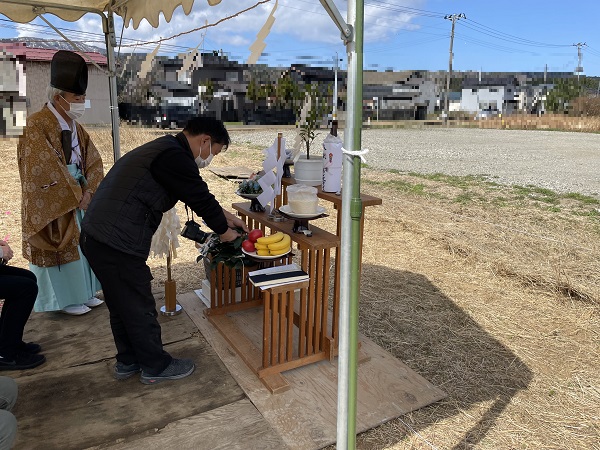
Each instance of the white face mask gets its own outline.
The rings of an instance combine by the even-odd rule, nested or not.
[[[61,94],[61,97],[65,102],[69,104],[70,109],[68,111],[63,108],[68,117],[72,119],[73,120],[77,120],[84,116],[85,110],[85,103],[70,103],[64,99]]]
[[[197,165],[200,169],[207,167],[209,165],[213,158],[212,149],[212,141],[209,141],[209,145],[210,145],[209,149],[210,153],[208,157],[205,159],[201,157],[201,155],[194,159]]]

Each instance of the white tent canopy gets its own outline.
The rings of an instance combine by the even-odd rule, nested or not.
[[[159,2],[151,0],[44,0],[40,1],[28,0],[3,0],[0,5],[0,13],[5,15],[13,21],[21,23],[27,23],[35,19],[40,12],[52,14],[66,21],[78,21],[85,13],[94,12],[100,14],[110,11],[122,17],[127,27],[133,20],[133,26],[136,30],[144,18],[154,27],[158,27],[161,11],[167,22],[171,20],[174,10],[181,5],[186,15],[190,13],[195,0],[163,0]],[[222,0],[207,0],[210,6],[218,4]]]

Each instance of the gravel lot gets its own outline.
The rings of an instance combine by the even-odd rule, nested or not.
[[[567,132],[449,128],[439,129],[367,129],[362,132],[363,147],[371,150],[366,157],[368,166],[380,169],[396,169],[404,172],[437,173],[452,175],[485,175],[502,184],[532,185],[551,189],[558,192],[574,192],[600,197],[600,134]],[[276,135],[276,130],[241,130],[231,129],[231,136],[234,142],[255,144],[267,147],[271,145]],[[284,130],[283,135],[286,139],[288,148],[292,147],[296,134],[296,130]],[[316,141],[318,150],[328,131],[322,130]]]

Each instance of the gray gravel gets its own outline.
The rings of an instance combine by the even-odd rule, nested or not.
[[[440,173],[451,175],[484,175],[501,184],[533,185],[564,193],[573,192],[600,197],[600,134],[568,132],[453,128],[430,129],[367,129],[362,132],[363,148],[369,149],[366,159],[368,166],[379,169],[396,169],[403,172]],[[246,130],[231,129],[230,133],[234,143],[248,143],[269,147],[276,137],[277,129]],[[292,147],[297,130],[281,130],[287,141],[287,148]],[[328,130],[323,129],[315,141],[317,151]],[[343,140],[343,132],[339,135]]]

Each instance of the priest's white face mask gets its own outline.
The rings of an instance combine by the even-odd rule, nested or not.
[[[85,103],[73,102],[68,102],[61,94],[60,96],[64,102],[69,105],[69,110],[63,109],[69,118],[73,120],[78,120],[82,118],[85,112],[86,107]]]
[[[197,158],[195,158],[195,161],[197,165],[200,169],[204,168],[208,166],[212,160],[214,155],[212,153],[212,140],[209,140],[209,155],[206,159],[202,158],[201,153],[201,151]]]

